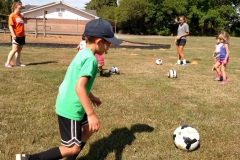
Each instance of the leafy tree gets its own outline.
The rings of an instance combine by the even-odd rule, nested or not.
[[[98,16],[107,20],[111,22],[112,24],[114,21],[114,11],[116,6],[117,8],[117,1],[115,0],[92,0],[88,3],[86,3],[86,9],[95,10],[97,11]]]
[[[117,23],[118,28],[122,30],[126,33],[141,34],[139,33],[148,34],[152,34],[169,35],[172,33],[176,34],[178,26],[176,20],[180,15],[184,15],[187,17],[191,35],[213,35],[222,30],[226,30],[235,35],[240,35],[240,0],[180,0],[176,1],[168,0],[119,0],[119,6],[117,6],[116,0],[93,0],[87,3],[87,9],[93,9],[97,11],[99,17],[104,18],[113,23]]]

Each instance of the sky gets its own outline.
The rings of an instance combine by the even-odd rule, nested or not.
[[[76,7],[80,9],[84,9],[85,7],[85,3],[92,1],[90,0],[22,0],[20,1],[24,4],[23,5],[31,4],[29,5],[42,5],[54,2],[59,2],[61,1],[73,7]]]

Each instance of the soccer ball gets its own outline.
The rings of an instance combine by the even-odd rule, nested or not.
[[[168,73],[168,77],[171,78],[177,78],[177,74],[176,70],[170,70]]]
[[[156,62],[157,65],[162,65],[162,60],[161,59],[157,59]]]
[[[197,149],[198,148],[200,143],[199,144],[200,137],[198,131],[194,128],[190,126],[186,125],[184,125],[179,127],[174,131],[173,136],[174,144],[176,148],[188,151],[192,151]]]
[[[117,67],[115,66],[114,66],[110,68],[109,73],[112,74],[119,74],[119,71]]]

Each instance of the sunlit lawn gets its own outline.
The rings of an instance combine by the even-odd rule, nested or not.
[[[110,160],[137,160],[196,159],[203,160],[231,159],[235,160],[240,159],[240,106],[240,86],[240,67],[239,63],[240,59],[239,50],[240,38],[231,38],[231,47],[230,62],[227,68],[228,83],[226,85],[213,81],[215,74],[209,72],[212,65],[212,54],[216,39],[212,37],[190,37],[184,50],[188,61],[198,61],[198,65],[189,65],[188,67],[174,66],[176,59],[176,53],[172,38],[160,39],[128,39],[128,40],[152,43],[161,43],[172,44],[172,50],[145,50],[123,49],[110,49],[109,54],[105,55],[105,73],[112,66],[116,66],[121,70],[121,74],[102,78],[98,76],[95,82],[92,92],[100,98],[103,102],[102,106],[95,109],[101,123],[101,128],[99,132],[93,135],[79,156],[80,159],[99,160],[105,159]],[[23,51],[22,62],[30,65],[23,67],[15,67],[11,69],[4,68],[4,64],[11,47],[0,47],[0,88],[0,159],[12,160],[16,153],[33,153],[42,151],[60,145],[60,138],[56,115],[54,109],[58,88],[62,81],[68,66],[76,53],[74,48],[63,49],[35,48],[25,47]],[[199,131],[201,138],[201,146],[199,150],[190,153],[178,150],[173,146],[172,133],[177,127],[184,124],[190,124]],[[175,69],[178,74],[178,79],[169,79],[166,75],[169,69]],[[159,66],[155,64],[155,60],[159,58],[163,59],[163,65]]]

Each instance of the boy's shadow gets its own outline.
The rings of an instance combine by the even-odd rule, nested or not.
[[[136,133],[147,132],[151,132],[155,129],[154,128],[146,124],[135,124],[129,129],[125,127],[123,128],[113,130],[111,134],[107,137],[105,137],[95,142],[90,145],[90,149],[87,155],[83,157],[78,158],[78,160],[105,160],[109,153],[115,152],[115,160],[121,160],[123,151],[126,145],[131,145],[132,143],[136,138],[134,134]]]

